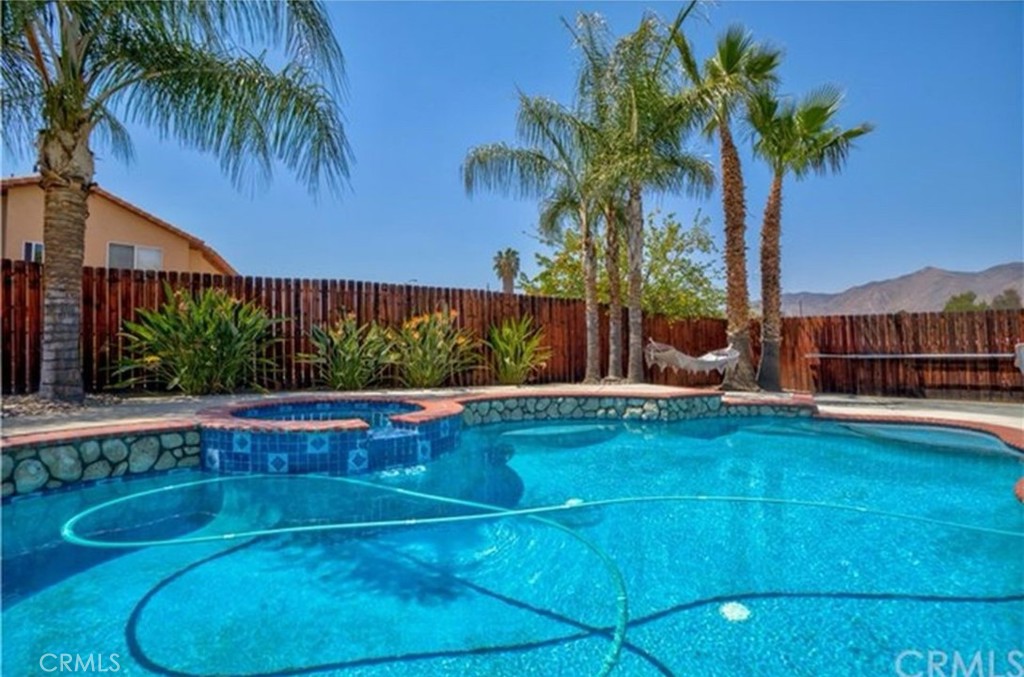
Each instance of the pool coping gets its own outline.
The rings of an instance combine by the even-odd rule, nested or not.
[[[476,393],[435,397],[339,393],[287,396],[251,402],[240,402],[204,409],[191,415],[159,420],[86,426],[51,431],[31,432],[6,436],[0,439],[0,453],[13,453],[25,447],[52,445],[75,440],[113,437],[136,434],[156,435],[194,430],[201,427],[290,432],[354,431],[368,429],[368,425],[358,418],[327,421],[270,421],[232,416],[237,410],[303,402],[363,401],[404,403],[422,407],[416,411],[393,415],[392,421],[418,425],[462,413],[466,404],[489,401],[569,397],[582,399],[601,398],[661,401],[701,397],[718,397],[724,407],[769,407],[799,409],[810,409],[814,419],[926,425],[975,431],[993,435],[1018,452],[1024,453],[1024,429],[965,418],[943,418],[893,413],[855,413],[821,412],[811,393],[737,393],[695,388],[659,391],[639,391],[630,387],[601,386],[592,390],[569,387],[538,388],[515,392]]]
[[[297,404],[319,404],[341,402],[391,403],[415,406],[416,410],[394,414],[388,417],[393,423],[417,425],[461,414],[463,410],[461,404],[448,399],[405,398],[393,396],[369,396],[339,393],[305,397],[285,397],[263,400],[253,403],[235,403],[201,410],[194,415],[202,428],[255,432],[339,432],[368,430],[370,425],[359,418],[319,420],[283,420],[240,417],[238,412]]]

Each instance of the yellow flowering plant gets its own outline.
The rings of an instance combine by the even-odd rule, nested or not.
[[[373,322],[359,326],[354,314],[348,313],[328,328],[312,327],[310,338],[316,352],[299,356],[299,360],[315,365],[317,383],[336,390],[359,390],[383,383],[393,358],[393,343],[389,332]]]
[[[439,311],[412,317],[392,333],[394,344],[394,359],[400,383],[407,387],[424,388],[437,387],[450,382],[458,375],[475,367],[481,362],[477,342],[470,333],[458,327],[456,323],[458,315],[455,311]]]
[[[207,289],[194,296],[186,291],[176,291],[164,284],[166,302],[157,310],[137,309],[137,320],[123,322],[124,355],[113,372],[120,378],[119,387],[159,385],[169,390],[180,390],[187,394],[229,393],[248,388],[261,389],[261,383],[273,377],[275,364],[268,356],[268,348],[276,341],[271,334],[274,321],[258,306],[235,299],[224,290]]]

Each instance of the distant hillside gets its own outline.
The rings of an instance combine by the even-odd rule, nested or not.
[[[951,296],[973,290],[980,300],[988,301],[1008,288],[1015,287],[1024,297],[1024,261],[999,265],[976,273],[950,271],[929,267],[901,277],[864,284],[833,294],[803,292],[782,294],[783,315],[791,316],[892,313],[901,311],[916,312],[941,311]]]

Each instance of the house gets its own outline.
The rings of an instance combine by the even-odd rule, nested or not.
[[[94,186],[88,199],[89,216],[86,224],[84,258],[84,266],[238,275],[237,271],[212,248],[200,239],[185,232],[102,188]],[[15,260],[42,261],[45,257],[43,238],[44,193],[37,176],[28,176],[0,180],[0,220],[2,224],[2,257]]]

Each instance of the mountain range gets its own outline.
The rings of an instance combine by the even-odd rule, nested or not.
[[[988,301],[1008,288],[1015,288],[1024,298],[1024,262],[1013,262],[995,266],[979,272],[960,272],[928,267],[906,275],[856,286],[837,293],[815,293],[811,292],[783,293],[782,298],[782,311],[785,316],[799,316],[892,313],[903,311],[912,312],[928,312],[941,311],[951,296],[970,291],[975,292],[979,300]]]

